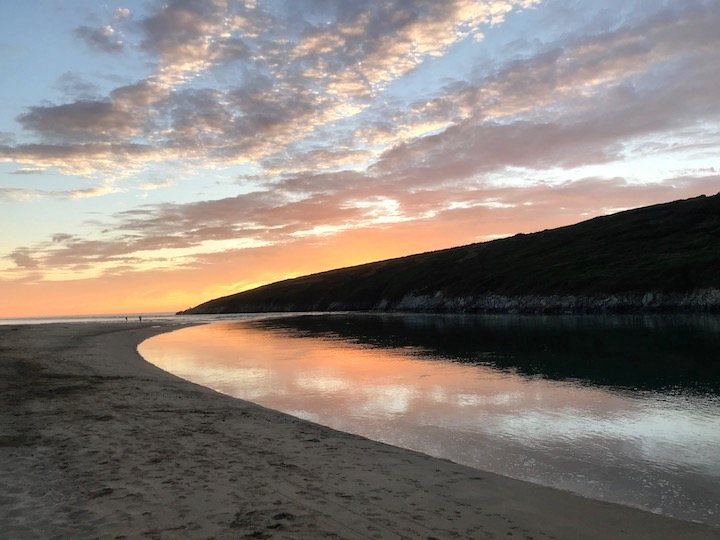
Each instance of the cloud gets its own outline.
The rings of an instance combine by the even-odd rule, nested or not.
[[[106,99],[80,99],[66,104],[34,106],[17,118],[22,127],[54,145],[25,145],[0,149],[0,156],[24,156],[28,165],[47,166],[60,160],[61,151],[69,155],[62,171],[89,174],[110,168],[113,159],[132,168],[169,158],[204,159],[205,163],[226,164],[249,161],[261,164],[269,175],[312,168],[337,168],[349,163],[361,168],[379,157],[378,171],[393,165],[423,173],[434,168],[411,163],[431,146],[444,149],[438,159],[450,159],[438,173],[478,169],[471,162],[460,163],[465,152],[475,152],[463,137],[494,138],[503,142],[503,152],[490,156],[479,147],[485,165],[479,169],[531,163],[530,154],[549,149],[547,162],[559,162],[558,153],[571,148],[561,141],[590,124],[570,117],[582,113],[579,108],[602,109],[604,96],[622,94],[616,101],[623,110],[616,133],[592,128],[581,136],[587,143],[584,151],[565,158],[566,165],[586,157],[588,164],[614,158],[623,138],[652,132],[650,124],[675,115],[674,125],[694,120],[686,114],[693,102],[704,100],[708,113],[713,114],[712,90],[716,82],[711,69],[719,44],[714,28],[719,19],[717,11],[696,3],[663,11],[644,22],[588,37],[571,37],[543,46],[538,54],[508,63],[496,71],[472,81],[454,83],[437,96],[412,104],[364,105],[363,98],[382,89],[368,65],[396,64],[398,53],[414,66],[507,11],[530,6],[527,2],[472,3],[450,2],[435,6],[362,3],[336,8],[330,25],[313,25],[299,18],[297,39],[285,42],[286,54],[293,50],[297,60],[274,65],[283,45],[257,38],[257,50],[251,58],[258,69],[245,69],[241,85],[211,88],[177,87],[186,75],[200,72],[224,61],[206,50],[235,39],[234,28],[255,28],[270,15],[220,2],[174,1],[142,21],[146,49],[159,57],[158,73],[143,80],[114,89]],[[310,151],[296,143],[344,116],[369,111],[343,138],[343,148],[318,144]],[[646,109],[647,129],[641,129],[639,117],[625,105],[653,98],[666,84],[677,89],[663,112]],[[358,76],[365,84],[359,95],[350,90],[336,96],[331,88],[335,76]],[[199,46],[204,65],[188,66],[182,50]],[[328,61],[325,75],[313,75],[308,63]],[[331,47],[324,37],[339,34],[343,42]],[[320,13],[320,4],[309,3],[302,8]],[[550,136],[545,146],[534,140],[534,136]],[[506,149],[504,144],[523,144],[527,149]],[[441,33],[447,37],[435,42],[429,37]],[[459,136],[457,152],[449,139]],[[387,47],[376,46],[374,39],[385,40]],[[622,130],[633,119],[637,127]],[[425,162],[435,159],[431,147]],[[290,23],[272,20],[281,27]],[[559,146],[552,148],[553,136]]]
[[[100,172],[117,178],[129,175],[141,169],[146,163],[160,161],[169,157],[167,151],[140,144],[116,144],[111,142],[97,143],[82,143],[66,144],[59,143],[23,144],[14,146],[0,145],[0,161],[11,161],[46,168],[54,167],[66,174],[97,177]],[[193,155],[188,151],[185,156]]]
[[[117,8],[114,13],[114,18],[118,20],[122,20],[130,18],[132,15],[131,9],[127,8]]]
[[[53,243],[61,243],[70,240],[74,238],[73,235],[68,234],[64,233],[57,233],[51,236],[53,237],[51,238]]]
[[[0,188],[0,200],[23,202],[41,199],[85,199],[103,196],[108,194],[120,192],[121,189],[108,185],[66,190],[45,190],[21,188]]]
[[[335,148],[324,148],[320,147],[303,153],[296,153],[290,161],[285,157],[275,156],[262,161],[263,168],[268,175],[277,175],[303,171],[320,172],[325,170],[342,168],[353,164],[363,165],[375,155],[368,150],[343,147]]]
[[[140,24],[145,36],[142,45],[145,50],[157,56],[159,60],[158,78],[166,84],[177,85],[193,74],[206,70],[217,63],[230,62],[247,57],[248,53],[244,43],[240,37],[232,35],[237,25],[248,24],[247,15],[243,16],[244,10],[242,5],[232,6],[224,0],[171,0],[153,14],[143,19]]]
[[[156,72],[144,79],[115,89],[104,99],[71,75],[61,82],[69,94],[76,91],[78,98],[70,103],[34,106],[17,118],[25,129],[43,139],[56,142],[139,144],[158,148],[146,157],[201,155],[212,164],[251,162],[269,165],[271,173],[284,169],[283,158],[291,169],[323,164],[296,143],[354,114],[354,144],[365,144],[375,148],[333,149],[318,147],[312,152],[324,153],[331,162],[330,152],[364,155],[372,162],[372,153],[469,121],[476,123],[525,114],[524,122],[550,123],[550,107],[571,108],[578,99],[590,103],[609,86],[626,80],[628,89],[641,94],[652,89],[636,88],[632,77],[649,77],[653,70],[668,69],[667,79],[672,80],[671,61],[681,65],[693,56],[704,62],[706,73],[716,57],[718,11],[697,2],[667,9],[632,27],[623,26],[588,37],[569,36],[541,47],[538,54],[503,65],[497,71],[473,81],[454,83],[442,94],[411,105],[372,100],[388,85],[487,25],[500,23],[509,12],[535,6],[531,1],[478,2],[463,0],[430,4],[410,2],[361,2],[336,6],[314,2],[297,3],[296,12],[267,11],[222,1],[172,0],[138,22],[145,50],[156,58]],[[240,80],[222,84],[207,78],[190,88],[187,82],[228,62],[239,61]],[[95,156],[89,153],[86,161],[89,173]],[[701,97],[711,90],[705,87],[694,89]],[[321,14],[327,19],[321,25],[312,19]],[[97,165],[103,169],[107,163],[102,158]],[[348,133],[343,140],[353,145]]]
[[[155,190],[173,186],[176,182],[171,179],[163,179],[165,180],[160,180],[144,182],[139,185],[139,188],[144,191],[150,191]]]
[[[104,186],[98,186],[87,188],[69,190],[55,191],[49,192],[50,195],[56,197],[72,199],[85,199],[99,197],[110,194],[119,192],[119,189],[109,185]]]
[[[426,58],[441,54],[451,45],[476,31],[481,25],[496,22],[509,10],[532,6],[532,1],[473,2],[462,0],[432,5],[419,3],[367,3],[338,7],[330,26],[315,26],[302,18],[279,20],[278,15],[220,1],[171,1],[138,23],[144,35],[143,48],[157,57],[156,73],[141,81],[115,89],[106,99],[89,99],[86,92],[77,101],[57,105],[33,107],[17,119],[24,128],[47,140],[84,143],[104,141],[127,142],[150,141],[179,156],[184,156],[186,147],[204,151],[207,158],[217,162],[258,161],[282,153],[299,138],[367,107],[366,98],[381,92],[383,85],[409,72]],[[229,61],[242,60],[247,68],[241,85],[224,89],[179,88],[189,78]],[[263,27],[285,29],[297,38],[284,41],[276,39],[272,32],[261,34]],[[344,40],[335,46],[321,45],[337,34]],[[244,41],[254,40],[252,53]],[[310,2],[302,8],[319,9]],[[94,156],[88,155],[87,164],[91,164]],[[296,61],[287,62],[288,55]]]
[[[124,48],[124,44],[117,34],[116,30],[110,25],[106,25],[98,28],[94,28],[85,25],[77,27],[74,31],[75,35],[84,41],[87,46],[94,50],[109,53],[120,53]]]
[[[172,127],[172,143],[181,146],[189,146],[207,143],[211,145],[216,141],[217,137],[224,135],[226,131],[236,120],[233,114],[229,108],[221,104],[222,94],[216,90],[205,89],[201,90],[189,90],[176,94],[168,105],[170,110],[169,117]]]
[[[66,72],[58,78],[54,86],[63,94],[70,99],[87,101],[96,100],[100,93],[99,87],[95,84],[88,81],[80,74],[73,72]]]
[[[26,168],[21,168],[11,172],[10,174],[17,175],[25,175],[40,174],[44,173],[47,169],[36,167],[30,167]]]
[[[164,105],[171,94],[172,88],[159,82],[156,77],[150,77],[135,83],[118,87],[111,92],[108,100],[116,109],[127,112],[135,116],[146,115],[150,113],[159,114],[163,109],[155,110],[155,108],[160,108]],[[153,123],[144,124],[149,128],[153,127]],[[150,132],[146,134],[154,134]]]
[[[39,198],[37,190],[26,189],[24,188],[0,187],[0,201],[12,201],[21,202],[28,201]]]
[[[139,132],[142,123],[142,119],[108,101],[87,100],[60,105],[31,107],[29,111],[17,117],[18,122],[22,125],[24,129],[32,131],[44,138],[67,140],[86,141],[109,140],[119,136],[130,136]]]
[[[9,257],[14,263],[17,267],[25,269],[34,269],[38,268],[38,262],[29,255],[27,251],[23,248],[19,248],[11,253]]]
[[[373,94],[386,84],[410,72],[428,57],[439,56],[451,46],[467,36],[479,33],[481,25],[501,22],[503,17],[515,8],[528,8],[537,2],[530,0],[507,0],[478,2],[473,0],[453,0],[433,3],[362,3],[364,9],[354,8],[335,24],[326,27],[312,28],[304,34],[293,50],[293,57],[310,63],[306,73],[312,78],[327,79],[326,87],[330,94],[352,97],[361,97]]]
[[[707,67],[717,60],[720,40],[712,28],[720,19],[720,13],[701,10],[689,10],[680,18],[660,17],[638,28],[624,29],[569,44],[518,62],[476,83],[450,86],[444,96],[413,106],[418,112],[416,123],[459,113],[461,119],[441,132],[398,144],[381,156],[375,168],[381,172],[401,171],[418,181],[444,181],[510,166],[541,168],[570,167],[619,159],[626,143],[634,138],[676,130],[701,122],[720,122],[720,107],[711,90],[720,83],[720,73]],[[369,143],[378,135],[371,131],[362,134]],[[635,46],[638,41],[645,43],[643,47]]]

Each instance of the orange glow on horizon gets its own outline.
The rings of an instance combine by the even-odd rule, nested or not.
[[[66,281],[34,281],[26,279],[0,281],[0,318],[110,314],[129,315],[139,313],[178,312],[215,298],[229,295],[281,280],[344,267],[484,241],[497,236],[508,236],[521,232],[525,233],[577,223],[594,216],[578,210],[559,210],[553,206],[493,210],[459,209],[441,219],[428,219],[346,230],[332,235],[307,237],[288,243],[198,255],[191,265],[175,268],[107,274],[99,277]],[[643,203],[662,202],[660,196]]]
[[[11,318],[17,317],[174,312],[191,307],[211,299],[252,289],[265,284],[318,272],[445,247],[441,237],[430,241],[427,235],[390,234],[388,230],[350,231],[321,239],[306,239],[289,244],[205,255],[202,264],[187,268],[138,272],[69,281],[11,282],[0,282],[0,294],[3,298],[0,308],[0,317]]]

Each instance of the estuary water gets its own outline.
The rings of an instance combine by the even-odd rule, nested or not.
[[[720,525],[720,317],[545,317],[344,314],[340,315],[297,315],[218,322],[159,335],[142,343],[138,350],[147,360],[172,373],[227,394],[344,431],[496,473],[684,519]]]

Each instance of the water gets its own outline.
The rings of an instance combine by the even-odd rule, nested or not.
[[[33,317],[5,318],[0,318],[0,326],[5,325],[33,325],[44,324],[67,323],[115,323],[138,322],[138,314],[131,315],[107,314],[102,315],[83,315],[61,316]],[[141,313],[144,322],[155,321],[166,321],[178,318],[173,314],[168,313]]]
[[[185,324],[191,322],[209,322],[227,320],[239,320],[256,317],[250,314],[212,315],[185,315],[179,316],[172,313],[138,313],[129,315],[119,314],[92,315],[53,316],[41,317],[0,318],[0,326],[7,325],[34,325],[68,323],[140,323],[138,316],[142,316],[142,324],[157,322]]]
[[[493,472],[681,518],[720,526],[720,319],[711,317],[599,317],[543,318],[418,315],[308,315],[214,323],[161,335],[144,342],[138,350],[151,362],[182,377],[226,393],[332,427]]]

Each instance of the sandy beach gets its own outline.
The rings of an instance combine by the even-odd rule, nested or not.
[[[184,381],[144,361],[136,351],[137,344],[150,336],[179,327],[164,323],[60,324],[0,327],[0,461],[0,538],[510,538],[533,539],[623,538],[673,539],[720,538],[720,530],[506,478],[312,424]]]

